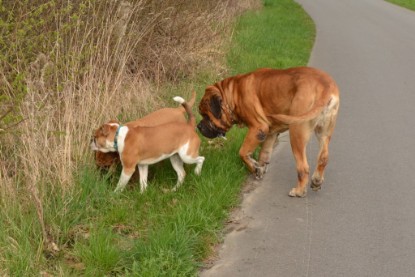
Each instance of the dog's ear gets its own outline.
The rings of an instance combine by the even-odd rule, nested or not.
[[[115,119],[111,119],[108,123],[115,123],[119,124],[119,121]]]
[[[99,132],[102,136],[107,137],[109,135],[111,126],[107,124],[104,124],[99,130]]]
[[[218,95],[213,95],[210,100],[210,110],[215,118],[220,119],[222,115],[222,110],[221,106],[222,104],[222,100],[220,96]]]

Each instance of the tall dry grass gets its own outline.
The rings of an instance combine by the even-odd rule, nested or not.
[[[74,176],[85,163],[93,163],[89,149],[89,141],[93,128],[112,118],[124,120],[136,118],[164,104],[160,94],[160,87],[192,77],[203,69],[214,68],[218,72],[225,71],[221,51],[230,33],[228,26],[233,17],[243,10],[259,3],[255,0],[214,0],[210,1],[196,0],[154,0],[116,1],[112,0],[40,1],[29,1],[2,1],[1,13],[14,16],[6,17],[15,20],[12,30],[1,32],[3,41],[9,42],[8,52],[1,56],[0,138],[0,207],[7,207],[12,201],[20,205],[21,209],[36,208],[44,239],[48,241],[48,228],[43,217],[43,205],[47,195],[65,194],[74,188]],[[13,32],[17,29],[25,30],[24,36]],[[9,117],[10,124],[4,122]]]

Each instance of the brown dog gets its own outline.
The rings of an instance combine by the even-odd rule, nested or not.
[[[195,173],[199,176],[205,158],[199,155],[200,139],[195,130],[196,125],[196,121],[190,107],[182,97],[175,97],[174,100],[182,104],[188,115],[188,123],[176,122],[150,127],[132,126],[123,126],[117,123],[107,123],[96,130],[91,146],[91,150],[105,152],[119,152],[123,168],[120,179],[114,192],[122,191],[125,187],[134,172],[137,165],[140,173],[140,182],[141,192],[144,192],[147,186],[148,165],[156,163],[167,158],[169,158],[178,176],[178,180],[176,185],[173,190],[177,189],[183,181],[186,174],[182,163],[192,164],[196,163]]]
[[[203,118],[198,127],[201,133],[208,138],[224,136],[229,129],[235,124],[242,124],[248,126],[248,132],[242,145],[239,154],[250,171],[255,174],[257,178],[262,178],[268,164],[273,147],[279,133],[289,130],[292,150],[296,161],[298,177],[298,184],[289,192],[290,196],[305,197],[309,175],[309,167],[306,156],[306,146],[309,140],[311,132],[314,130],[320,144],[317,167],[312,177],[312,190],[319,190],[324,180],[324,170],[328,161],[328,146],[334,129],[339,106],[339,90],[334,80],[327,74],[319,70],[308,67],[298,67],[283,70],[271,69],[260,69],[250,73],[230,77],[206,88],[205,93],[199,105],[199,111]],[[252,158],[252,153],[262,143],[258,162]]]
[[[150,127],[172,122],[187,122],[186,117],[186,111],[181,104],[178,108],[163,108],[155,111],[137,120],[126,123],[125,126],[131,127],[142,126],[148,126]],[[95,155],[95,161],[97,166],[102,169],[108,168],[113,165],[120,164],[119,152],[110,152],[104,153],[96,150]],[[196,99],[196,94],[193,90],[192,97],[187,103],[191,109]],[[113,123],[117,123],[114,120]]]

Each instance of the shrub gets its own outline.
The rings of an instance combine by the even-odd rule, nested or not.
[[[53,236],[43,214],[44,203],[59,194],[63,197],[74,189],[74,176],[86,162],[90,162],[89,139],[93,128],[112,118],[124,121],[138,117],[164,104],[160,88],[195,76],[200,72],[212,67],[219,73],[225,71],[222,60],[223,39],[229,28],[232,17],[256,1],[218,0],[207,1],[201,0],[72,0],[0,0],[0,205],[3,215],[8,213],[7,207],[13,206],[15,216],[34,210],[39,222],[33,227],[40,230],[46,250],[55,248]],[[13,239],[15,233],[0,234],[0,249],[5,240]],[[7,259],[0,250],[0,267]],[[7,225],[14,220],[9,213]],[[6,223],[1,216],[0,225]]]

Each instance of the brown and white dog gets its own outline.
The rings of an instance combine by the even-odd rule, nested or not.
[[[320,189],[324,179],[324,171],[328,161],[328,147],[335,125],[339,107],[339,90],[334,80],[326,73],[314,68],[306,67],[299,67],[281,70],[275,69],[259,69],[253,72],[227,78],[213,85],[207,87],[199,105],[199,112],[203,118],[198,127],[201,133],[208,138],[224,136],[229,129],[235,124],[248,126],[248,132],[240,149],[239,154],[249,170],[255,174],[257,178],[261,178],[266,171],[275,142],[279,133],[289,130],[291,146],[296,162],[298,177],[297,185],[289,192],[290,196],[305,197],[309,175],[309,167],[306,155],[306,146],[309,140],[311,132],[314,131],[319,141],[320,147],[317,166],[312,178],[311,186],[315,191]],[[255,150],[262,143],[258,161],[254,160],[252,156]]]
[[[186,173],[183,167],[183,163],[192,164],[196,164],[195,173],[200,176],[202,166],[205,158],[199,155],[200,139],[195,130],[196,125],[196,121],[190,107],[182,97],[174,97],[175,101],[181,103],[188,115],[188,122],[173,122],[151,127],[133,126],[123,126],[117,123],[106,123],[96,130],[91,146],[92,150],[104,152],[118,152],[123,166],[121,177],[114,192],[122,191],[130,179],[137,165],[140,173],[140,184],[141,192],[144,192],[147,186],[148,165],[156,163],[169,157],[172,165],[178,176],[178,180],[176,185],[173,190],[176,190],[184,180]]]
[[[123,124],[129,127],[142,126],[146,126],[150,127],[172,122],[187,122],[186,115],[186,111],[182,105],[178,107],[174,108],[163,108],[155,111],[139,119]],[[120,164],[120,158],[118,152],[110,152],[104,153],[96,150],[95,155],[95,162],[98,167],[102,169],[107,169],[114,165]],[[195,101],[196,94],[193,90],[191,99],[187,103],[191,109]],[[117,121],[113,121],[113,123],[117,123]]]

